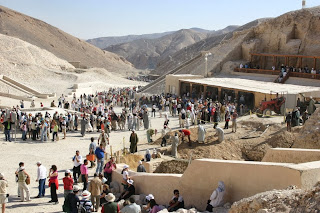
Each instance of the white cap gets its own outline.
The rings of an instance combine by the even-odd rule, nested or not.
[[[131,180],[127,180],[127,184],[128,183],[132,185],[134,182],[134,181],[130,179]]]
[[[67,170],[64,172],[70,174],[72,172],[69,170]]]
[[[151,201],[149,200],[154,199],[154,196],[152,194],[150,194],[146,196],[146,200]]]
[[[41,161],[39,161],[35,164],[40,165],[42,164]]]
[[[142,161],[140,159],[139,164],[142,164]]]
[[[0,173],[0,178],[4,178],[4,174],[2,173]]]
[[[130,167],[127,165],[125,165],[124,164],[123,169],[126,169]]]
[[[76,192],[78,192],[80,190],[79,187],[80,186],[74,185],[73,187],[73,191]]]

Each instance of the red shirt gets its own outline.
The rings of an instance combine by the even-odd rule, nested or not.
[[[191,134],[190,130],[184,129],[182,129],[183,134],[186,136],[191,135]]]
[[[70,177],[65,177],[63,178],[64,188],[66,190],[73,190],[73,184],[74,182],[72,178]]]

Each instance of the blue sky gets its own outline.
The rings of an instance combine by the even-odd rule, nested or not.
[[[294,10],[301,9],[301,0],[195,0],[0,0],[1,5],[44,21],[64,31],[82,39],[85,39],[108,36],[117,36],[133,34],[143,34],[170,31],[195,27],[211,30],[216,30],[221,29],[229,25],[242,25],[258,18],[271,17],[275,17],[287,12]],[[320,5],[320,0],[306,0],[308,8]]]

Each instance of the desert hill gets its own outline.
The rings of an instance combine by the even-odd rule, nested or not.
[[[208,37],[223,34],[223,33],[232,31],[239,26],[230,26],[224,29],[216,31],[209,31],[198,28],[188,29],[183,29],[156,39],[141,39],[130,42],[114,45],[108,46],[105,50],[115,53],[122,56],[132,63],[136,68],[141,69],[155,69],[159,61],[160,61],[166,58],[170,58],[174,53],[186,47],[204,39]]]
[[[0,74],[10,78],[31,88],[41,93],[48,93],[67,94],[71,92],[74,84],[80,84],[82,89],[85,91],[94,92],[97,90],[104,90],[109,87],[120,86],[128,86],[141,85],[141,82],[132,81],[125,79],[118,74],[109,72],[104,68],[76,69],[66,61],[57,57],[48,51],[26,42],[20,39],[0,34]],[[21,96],[29,96],[25,92],[11,86],[0,78],[0,92]]]
[[[25,15],[7,8],[0,6],[0,33],[6,35],[18,38],[39,47],[52,53],[58,57],[67,61],[80,61],[82,65],[89,67],[99,67],[104,68],[112,72],[117,72],[124,73],[133,70],[132,64],[125,60],[124,58],[117,55],[100,49],[80,39],[70,35],[57,28],[50,25],[42,21]]]
[[[167,31],[169,32],[157,33],[148,34],[136,35],[116,36],[104,37],[95,38],[91,39],[88,39],[87,42],[101,49],[104,49],[112,45],[115,45],[123,43],[127,43],[135,40],[144,39],[156,39],[166,35],[174,33],[174,31]]]

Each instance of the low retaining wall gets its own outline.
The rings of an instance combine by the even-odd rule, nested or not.
[[[320,150],[316,149],[304,149],[284,148],[271,148],[273,149],[268,149],[267,153],[265,155],[262,160],[262,162],[269,162],[290,163],[297,163],[295,164],[302,163],[316,161],[320,161]]]
[[[193,160],[183,175],[179,174],[163,174],[130,172],[130,175],[135,182],[136,193],[141,194],[154,194],[156,201],[160,204],[168,204],[173,194],[173,189],[179,189],[181,194],[184,198],[186,207],[194,206],[199,210],[204,211],[206,207],[206,203],[212,192],[217,186],[218,181],[223,180],[226,186],[226,191],[225,202],[233,202],[256,194],[262,192],[275,189],[284,189],[291,185],[295,185],[299,188],[310,188],[316,184],[320,179],[320,161],[303,164],[271,163],[261,162],[231,161],[206,159]],[[117,169],[113,174],[113,180],[121,183],[122,180],[121,169]],[[120,164],[118,168],[123,168]]]

